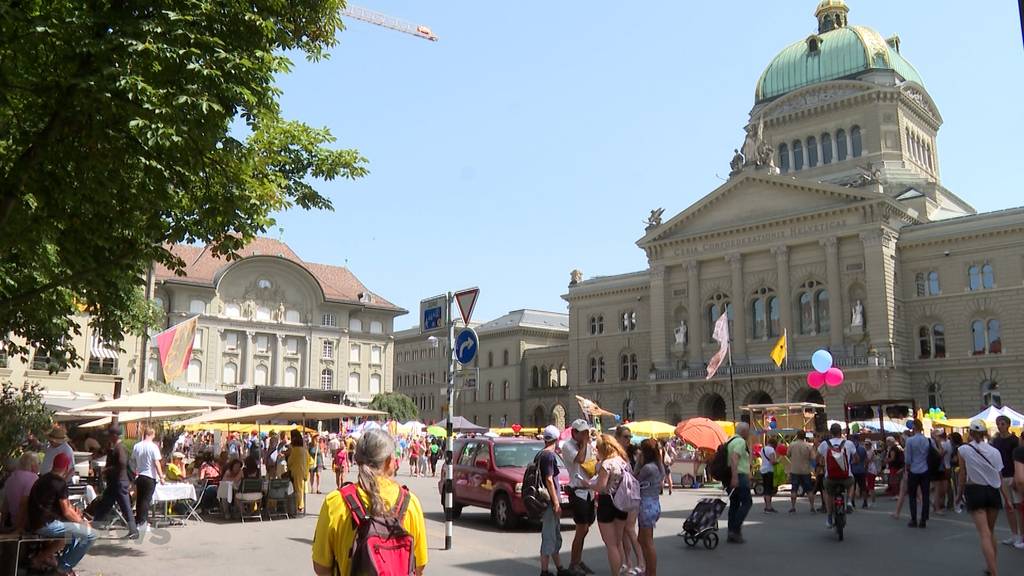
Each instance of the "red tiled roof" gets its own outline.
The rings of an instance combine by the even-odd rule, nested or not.
[[[284,243],[270,238],[258,237],[238,251],[238,256],[243,259],[255,256],[274,256],[286,259],[302,267],[315,277],[324,293],[327,300],[358,303],[360,294],[367,293],[371,295],[371,306],[400,310],[402,309],[371,291],[345,267],[305,262]],[[185,262],[185,276],[179,276],[163,265],[158,263],[155,272],[157,281],[173,280],[173,281],[213,287],[218,274],[235,261],[230,262],[223,258],[214,255],[202,246],[179,244],[169,245],[169,250]]]

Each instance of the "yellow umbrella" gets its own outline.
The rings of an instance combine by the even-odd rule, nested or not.
[[[673,436],[675,432],[675,427],[665,423],[656,421],[648,420],[650,421],[643,421],[633,422],[623,425],[633,433],[650,438],[660,439],[669,438]]]
[[[256,425],[249,423],[227,423],[217,422],[215,423],[200,423],[188,424],[184,427],[186,431],[205,431],[209,430],[228,431],[244,431],[254,429]],[[297,424],[259,424],[258,429],[264,432],[275,432],[296,430],[313,433],[316,430]]]

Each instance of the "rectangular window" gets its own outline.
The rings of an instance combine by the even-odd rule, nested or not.
[[[266,335],[256,335],[256,352],[261,353],[267,353],[269,350],[269,337]]]
[[[376,320],[372,320],[370,323],[370,334],[383,334],[383,322]]]
[[[193,343],[193,349],[201,350],[203,346],[203,332],[199,330],[195,332]]]
[[[359,344],[352,344],[350,347],[350,357],[349,362],[360,362],[360,354],[361,348]]]
[[[321,321],[321,325],[325,327],[334,327],[337,325],[335,316],[331,313],[323,313]]]
[[[378,346],[373,346],[371,349],[371,356],[370,363],[376,365],[381,365],[382,348]]]
[[[379,394],[381,391],[381,376],[378,374],[371,374],[370,379],[370,390],[369,390],[371,394]]]
[[[234,332],[225,332],[225,346],[227,350],[237,350],[238,346],[238,333]]]
[[[298,355],[298,338],[286,338],[286,349],[288,354],[293,355]]]

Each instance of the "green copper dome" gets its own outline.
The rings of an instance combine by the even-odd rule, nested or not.
[[[775,57],[763,73],[756,88],[755,101],[758,103],[773,99],[803,87],[832,80],[858,76],[872,70],[892,70],[904,79],[923,85],[921,77],[911,64],[900,55],[898,37],[886,41],[877,31],[861,26],[846,26],[845,14],[847,10],[841,0],[827,0],[818,7],[819,33],[787,46]]]

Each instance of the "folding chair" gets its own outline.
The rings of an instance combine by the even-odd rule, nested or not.
[[[241,522],[244,523],[246,519],[258,519],[262,521],[263,502],[262,481],[257,478],[247,478],[242,480],[240,488],[233,496],[239,511]]]
[[[203,495],[209,483],[208,479],[198,480],[195,485],[196,495],[196,499],[190,503],[186,501],[185,503],[188,508],[183,518],[186,521],[191,520],[195,520],[199,522],[204,522],[203,518],[201,517],[200,512]]]
[[[273,479],[269,481],[268,492],[265,506],[268,513],[268,517],[272,519],[276,516],[282,516],[286,519],[290,517],[289,513],[292,496],[289,492],[292,483],[286,479]]]

